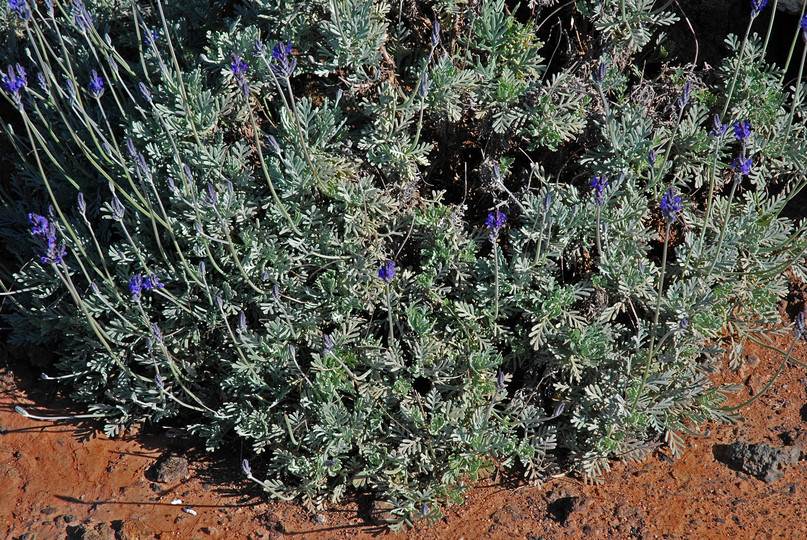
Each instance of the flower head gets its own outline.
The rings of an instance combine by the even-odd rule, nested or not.
[[[276,76],[283,78],[286,78],[291,76],[296,67],[297,59],[291,56],[292,48],[291,43],[285,44],[279,41],[272,51],[272,57],[275,63],[272,64],[272,69]]]
[[[40,260],[43,264],[52,263],[61,263],[66,252],[64,243],[57,243],[55,224],[51,222],[44,216],[33,213],[28,213],[28,219],[32,234],[45,240],[46,245],[46,249],[40,251]]]
[[[499,231],[504,225],[506,221],[506,215],[497,209],[495,212],[489,212],[485,224],[486,228],[490,229],[489,235],[489,239],[492,243],[495,242],[498,237]]]
[[[497,228],[501,228],[505,224],[506,220],[506,215],[498,210],[494,212],[489,212],[488,216],[486,220],[486,227],[490,229]]]
[[[31,231],[33,235],[40,236],[45,236],[49,235],[51,230],[51,226],[47,218],[41,215],[33,213],[28,214],[29,225],[31,226]]]
[[[249,90],[248,84],[245,78],[245,74],[249,67],[239,56],[233,53],[232,56],[231,70],[235,78],[245,97],[249,94]]]
[[[677,217],[678,212],[680,212],[682,208],[681,200],[679,196],[675,194],[674,188],[671,186],[662,198],[660,205],[663,216],[665,220],[669,224],[675,222]]]
[[[31,12],[25,0],[9,0],[9,6],[12,11],[14,11],[20,21],[25,22],[29,20],[31,16]]]
[[[19,105],[21,100],[20,93],[22,89],[27,87],[27,74],[25,69],[20,64],[16,64],[13,68],[10,64],[7,70],[8,75],[2,75],[2,86],[5,91],[12,96],[12,99]]]
[[[79,0],[73,0],[73,17],[76,25],[82,32],[86,32],[93,24],[94,22],[93,18],[87,10],[83,2]]]
[[[132,296],[135,301],[139,301],[142,293],[143,287],[143,277],[139,274],[134,274],[130,279],[129,284],[130,292]]]
[[[256,57],[264,57],[267,49],[266,45],[261,42],[260,39],[256,38],[253,45],[253,49],[252,54]]]
[[[440,26],[439,21],[435,19],[431,36],[431,45],[433,49],[436,48],[440,41]]]
[[[754,18],[759,15],[761,11],[767,4],[767,0],[751,0],[752,10],[752,17]]]
[[[383,280],[388,284],[392,281],[395,275],[396,266],[393,261],[387,261],[378,271],[378,277]]]
[[[92,96],[97,99],[100,99],[104,92],[104,83],[102,78],[97,74],[96,70],[92,70],[89,85],[88,83],[88,88]]]
[[[687,105],[690,99],[691,93],[691,84],[688,80],[684,87],[681,95],[678,100],[678,106],[682,109]]]
[[[735,159],[732,163],[732,169],[740,175],[746,175],[746,176],[750,174],[752,162],[751,158],[746,158],[744,150]]]
[[[333,351],[334,348],[334,344],[330,335],[328,334],[323,334],[323,348],[325,353]]]
[[[601,86],[606,77],[607,73],[607,67],[605,63],[601,61],[599,65],[598,70],[593,76],[595,83],[599,86]]]
[[[594,177],[591,181],[589,185],[594,191],[595,201],[595,205],[600,208],[604,202],[604,192],[605,188],[609,185],[609,183],[605,174],[603,174],[599,177]]]
[[[749,122],[735,122],[733,125],[734,130],[735,138],[740,141],[745,141],[751,134],[751,126]]]
[[[805,41],[807,41],[807,15],[804,15],[800,21],[799,26],[802,32],[802,36]]]
[[[710,136],[719,137],[723,135],[727,131],[728,127],[726,124],[721,123],[719,115],[715,114],[713,118],[713,130],[709,134]]]

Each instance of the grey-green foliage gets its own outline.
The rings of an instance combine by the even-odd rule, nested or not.
[[[639,459],[662,435],[677,456],[684,449],[681,435],[707,419],[737,420],[724,401],[733,388],[712,385],[707,373],[721,357],[717,341],[726,331],[751,339],[775,318],[787,267],[803,277],[804,230],[779,214],[803,183],[804,125],[788,116],[789,96],[773,83],[777,70],[762,65],[758,42],[734,47],[718,86],[696,85],[684,104],[631,103],[628,78],[612,65],[596,83],[572,65],[546,78],[535,22],[520,23],[502,1],[443,4],[442,31],[413,49],[406,17],[388,2],[335,1],[298,4],[265,1],[241,6],[219,18],[206,18],[193,3],[163,22],[157,10],[135,5],[91,8],[97,23],[82,28],[64,3],[51,14],[36,6],[29,22],[5,15],[6,62],[24,62],[30,74],[9,136],[20,156],[16,181],[3,192],[4,243],[18,260],[4,265],[3,287],[13,289],[17,309],[7,316],[16,344],[57,342],[60,373],[68,377],[75,397],[106,422],[109,436],[142,419],[186,425],[212,448],[232,448],[234,433],[247,442],[243,471],[276,498],[301,497],[312,509],[342,496],[349,487],[370,489],[394,504],[395,527],[440,517],[435,503],[456,502],[470,482],[498,467],[520,466],[536,482],[562,466],[599,480],[614,457]],[[462,194],[463,203],[423,180],[445,143],[440,129],[464,123],[479,137],[499,141],[471,175],[475,188]],[[745,142],[709,134],[715,95],[724,95],[734,66],[748,70],[723,122],[752,121],[753,137]],[[55,243],[67,247],[63,262],[53,262],[41,237],[25,231],[27,213],[43,214],[52,224]],[[668,20],[645,3],[625,2],[641,10],[627,25],[637,41]],[[662,218],[658,201],[671,184],[683,196],[683,208],[673,223]],[[748,183],[729,167],[741,148],[754,159]],[[104,76],[105,94],[97,99],[87,90],[91,69]],[[600,206],[587,187],[592,176],[609,178]],[[588,11],[603,28],[614,28],[612,1],[608,12]],[[154,28],[161,37],[152,44],[123,37]],[[546,158],[560,150],[568,152],[570,166]],[[283,72],[283,58],[298,62],[294,73]],[[397,265],[394,277],[381,272],[391,260]],[[99,22],[120,29],[104,37]],[[137,275],[153,287],[137,292]],[[507,223],[491,226],[502,209]],[[193,33],[176,21],[194,22]]]

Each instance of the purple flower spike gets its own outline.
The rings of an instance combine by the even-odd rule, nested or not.
[[[65,244],[57,242],[55,224],[49,221],[46,217],[29,212],[28,219],[32,234],[45,240],[47,248],[39,251],[40,260],[42,264],[54,263],[58,264],[63,262],[63,258],[66,252]]]
[[[735,138],[740,141],[745,141],[751,134],[751,124],[748,122],[735,122],[733,125],[734,130]]]
[[[676,221],[678,212],[680,212],[682,208],[681,200],[679,196],[676,195],[673,187],[671,186],[667,192],[662,198],[660,205],[663,216],[669,225]]]
[[[143,286],[143,280],[142,275],[138,274],[134,274],[130,279],[129,284],[130,292],[134,301],[139,302],[142,294]]]
[[[9,6],[11,10],[15,13],[20,21],[25,22],[29,20],[31,16],[31,12],[25,0],[9,0]]]
[[[10,64],[7,69],[8,75],[2,75],[2,86],[6,93],[10,94],[14,102],[19,106],[21,102],[21,98],[20,91],[27,87],[27,74],[25,69],[21,65],[17,64],[13,68]]]
[[[291,54],[292,50],[292,45],[281,42],[278,42],[276,46],[273,48],[272,57],[275,63],[271,67],[276,76],[283,78],[286,78],[291,76],[296,67],[297,61]]]
[[[752,19],[758,16],[762,10],[767,4],[767,0],[751,0],[752,10]]]
[[[393,261],[387,261],[378,271],[378,277],[385,281],[388,285],[393,279],[395,275],[396,266]]]
[[[731,166],[734,171],[738,173],[738,176],[746,175],[750,175],[752,162],[751,158],[746,158],[744,150],[742,151],[738,157],[733,161]]]
[[[102,78],[97,74],[96,70],[92,70],[89,85],[88,83],[88,88],[92,96],[97,99],[100,99],[104,92],[104,83]]]
[[[710,136],[719,137],[723,135],[727,131],[728,127],[726,124],[721,123],[719,115],[715,114],[713,118],[713,130],[709,134]]]
[[[245,78],[245,74],[249,67],[239,56],[233,53],[232,56],[231,70],[245,98],[249,93],[249,87]]]
[[[485,223],[486,227],[490,230],[489,239],[492,243],[496,242],[500,230],[504,225],[506,221],[506,215],[498,210],[489,213]]]
[[[600,208],[604,202],[604,192],[605,188],[609,185],[609,183],[605,174],[603,174],[599,177],[594,177],[591,181],[589,185],[594,190],[595,194],[595,205]],[[652,159],[655,160],[655,155]]]

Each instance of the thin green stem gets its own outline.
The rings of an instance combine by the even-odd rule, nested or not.
[[[662,262],[659,280],[657,299],[654,314],[653,323],[651,327],[650,338],[646,363],[644,369],[640,386],[636,393],[635,397],[630,410],[632,414],[636,407],[649,377],[653,357],[655,353],[655,342],[660,311],[663,294],[663,290],[670,233],[672,223],[667,223],[664,242]]]
[[[723,216],[723,221],[716,248],[714,258],[707,272],[707,277],[710,276],[718,260],[731,212],[731,206],[736,189],[741,179],[740,173],[735,173],[739,176],[734,179],[727,202],[726,210]]]

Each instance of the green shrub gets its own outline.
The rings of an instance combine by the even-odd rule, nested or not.
[[[503,1],[437,2],[431,28],[393,2],[363,0],[318,0],[302,6],[265,0],[211,14],[199,1],[171,5],[112,2],[35,5],[13,0],[3,19],[6,61],[5,96],[18,112],[5,129],[19,155],[16,180],[3,191],[3,240],[16,262],[5,264],[2,284],[18,308],[7,316],[16,344],[53,342],[59,351],[58,376],[93,416],[105,418],[109,437],[133,422],[166,420],[189,427],[213,449],[233,445],[233,433],[249,443],[242,470],[276,498],[301,498],[313,508],[355,486],[394,503],[395,527],[440,517],[439,504],[459,500],[468,484],[496,467],[519,467],[534,482],[563,467],[599,480],[613,458],[640,459],[662,435],[676,456],[684,449],[681,434],[709,419],[737,421],[736,409],[723,406],[733,388],[716,386],[708,378],[725,335],[752,340],[779,316],[775,305],[786,290],[785,270],[804,277],[804,229],[780,213],[805,184],[804,89],[782,89],[783,70],[765,63],[764,46],[756,35],[728,41],[730,53],[711,87],[695,72],[662,70],[670,89],[647,104],[634,98],[645,82],[605,60],[546,67],[537,19],[521,20]],[[675,19],[647,2],[586,2],[565,17],[590,17],[605,41],[629,58],[651,44],[654,29]]]

